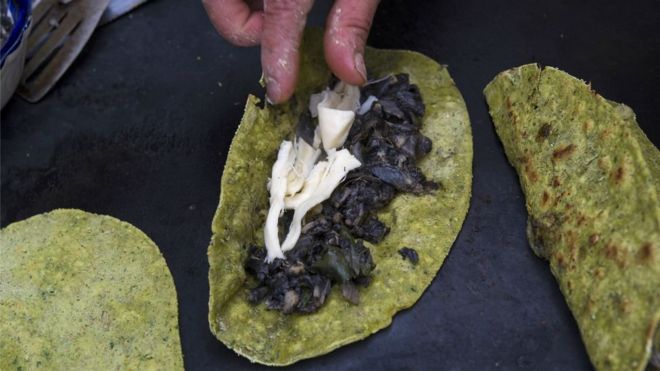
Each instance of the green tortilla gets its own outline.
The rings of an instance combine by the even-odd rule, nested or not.
[[[0,231],[0,348],[0,370],[48,369],[57,370],[145,370],[160,369],[183,370],[183,363],[179,337],[176,293],[171,275],[156,245],[143,233],[129,224],[111,217],[92,214],[77,210],[55,210],[10,225]]]
[[[594,92],[588,84],[554,68],[530,64],[502,72],[484,90],[495,126],[509,160],[518,172],[525,196],[529,217],[528,234],[530,243],[537,254],[550,262],[551,269],[577,322],[592,363],[599,370],[644,370],[654,348],[658,351],[657,329],[660,317],[660,204],[658,199],[660,183],[660,153],[636,124],[634,113],[626,106],[608,101]]]
[[[253,96],[248,97],[245,113],[231,145],[221,182],[220,203],[212,224],[213,237],[208,251],[210,288],[209,319],[211,329],[217,338],[233,350],[255,362],[280,366],[327,353],[341,346],[364,338],[390,324],[395,313],[411,306],[417,301],[437,273],[461,227],[468,208],[472,181],[472,150],[471,129],[464,101],[445,67],[420,54],[406,51],[367,49],[366,59],[369,72],[376,78],[394,73],[409,73],[411,82],[419,86],[426,108],[422,132],[433,140],[433,151],[419,163],[427,177],[442,184],[441,190],[425,196],[399,195],[378,217],[392,229],[386,239],[376,246],[369,245],[376,264],[371,285],[360,289],[360,305],[348,304],[335,287],[322,309],[311,315],[284,315],[277,311],[268,311],[264,305],[251,306],[246,300],[247,290],[255,284],[246,274],[243,267],[247,245],[253,243],[263,246],[263,226],[268,206],[267,180],[280,143],[292,134],[300,112],[306,109],[309,96],[326,88],[331,76],[323,58],[321,30],[307,30],[301,48],[301,74],[295,97],[288,105],[259,107],[259,100]],[[415,266],[402,259],[397,250],[405,246],[417,249],[420,262]]]

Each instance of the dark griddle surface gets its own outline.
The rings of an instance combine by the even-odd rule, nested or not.
[[[660,3],[656,1],[516,1],[504,2],[473,0],[411,1],[383,1],[369,40],[376,47],[413,49],[447,65],[467,103],[474,133],[474,182],[472,204],[465,225],[441,271],[415,307],[398,315],[391,326],[364,341],[352,344],[322,357],[298,363],[294,369],[443,369],[452,370],[519,369],[550,370],[587,369],[591,368],[574,321],[545,262],[533,256],[526,241],[524,200],[514,171],[508,164],[489,118],[481,90],[500,70],[534,61],[558,67],[590,82],[604,97],[630,105],[637,114],[639,123],[655,144],[659,145],[660,87]],[[220,344],[209,332],[207,321],[208,285],[206,251],[210,236],[210,222],[218,202],[220,178],[228,147],[249,92],[262,93],[256,82],[260,75],[258,49],[235,49],[220,39],[208,21],[199,1],[154,0],[136,11],[97,31],[79,58],[56,87],[42,102],[34,106],[14,97],[2,113],[1,138],[1,226],[56,208],[75,208],[115,216],[140,228],[160,246],[174,276],[180,303],[180,327],[187,370],[258,368]],[[329,2],[318,3],[311,23],[321,24]]]

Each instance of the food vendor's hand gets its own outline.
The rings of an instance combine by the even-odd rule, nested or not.
[[[261,60],[267,86],[267,96],[272,103],[281,103],[290,98],[294,91],[299,71],[299,47],[307,15],[313,6],[313,0],[202,0],[211,21],[219,33],[232,44],[243,46],[261,45]],[[379,0],[336,0],[328,16],[324,39],[325,58],[332,72],[341,80],[354,85],[362,85],[366,80],[366,68],[364,62],[364,49],[371,24]]]

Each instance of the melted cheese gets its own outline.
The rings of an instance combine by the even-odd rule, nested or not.
[[[329,198],[334,190],[346,176],[348,172],[362,165],[346,148],[339,151],[331,151],[328,155],[328,165],[319,184],[315,189],[312,195],[295,207],[294,214],[287,236],[281,247],[283,252],[285,252],[293,248],[300,237],[302,225],[302,220],[309,210]]]
[[[295,154],[292,150],[292,143],[289,141],[283,141],[278,152],[277,159],[273,166],[271,174],[271,178],[268,186],[270,194],[270,206],[264,228],[264,241],[267,252],[267,261],[271,262],[276,258],[284,258],[280,245],[278,234],[278,220],[284,206],[284,198],[287,187],[288,173],[295,159]]]

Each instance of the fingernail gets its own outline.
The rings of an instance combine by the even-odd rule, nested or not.
[[[277,102],[281,95],[281,91],[279,83],[273,78],[267,76],[265,79],[267,92],[266,97],[267,101],[272,104],[275,102]]]
[[[355,68],[360,75],[361,75],[365,82],[367,81],[367,75],[366,68],[363,55],[360,53],[356,53],[354,59]]]

